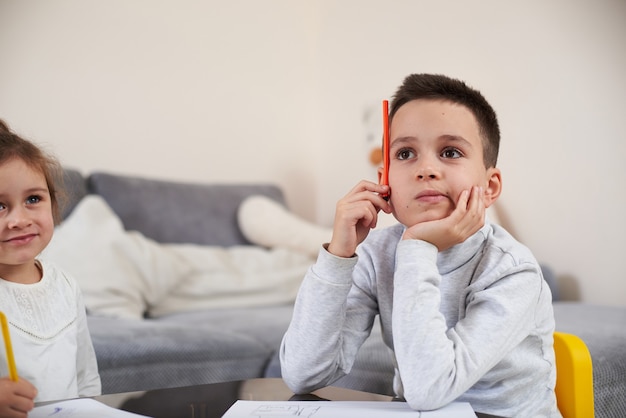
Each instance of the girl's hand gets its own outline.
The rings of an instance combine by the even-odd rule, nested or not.
[[[439,220],[420,223],[408,228],[403,235],[403,239],[417,239],[429,242],[437,247],[439,251],[443,251],[451,247],[464,241],[479,230],[484,225],[485,215],[485,210],[482,187],[474,186],[470,196],[470,191],[466,190],[461,193],[455,209],[448,217]]]
[[[0,418],[26,418],[28,414],[34,407],[34,399],[37,393],[36,389],[31,383],[26,380],[20,379],[16,382],[12,381],[7,376],[0,379]]]
[[[340,257],[350,257],[354,255],[357,247],[367,236],[370,230],[376,226],[378,212],[382,210],[387,213],[391,213],[392,209],[390,204],[381,195],[389,192],[389,187],[368,181],[362,180],[350,192],[337,203],[332,238],[328,248],[329,252]]]

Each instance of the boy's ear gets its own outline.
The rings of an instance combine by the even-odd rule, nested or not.
[[[377,170],[378,180],[379,185],[381,182],[381,180],[383,172],[383,167],[381,166],[380,167],[379,166]]]
[[[488,180],[487,185],[484,192],[484,199],[485,207],[487,208],[493,204],[498,198],[501,193],[502,189],[502,184],[501,173],[498,168],[492,167],[487,170],[487,176]]]

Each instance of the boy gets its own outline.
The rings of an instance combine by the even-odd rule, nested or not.
[[[554,390],[556,375],[553,342],[554,321],[549,288],[532,253],[499,226],[485,222],[485,209],[495,202],[501,191],[501,172],[496,166],[500,136],[496,114],[481,94],[458,80],[439,75],[413,74],[406,78],[391,102],[389,187],[363,180],[338,202],[331,241],[321,249],[316,263],[306,274],[297,298],[292,321],[283,339],[280,355],[283,379],[295,393],[305,393],[330,384],[349,372],[359,348],[369,335],[376,315],[380,315],[383,339],[394,352],[395,376],[393,390],[415,410],[437,409],[454,400],[470,402],[475,411],[500,416],[559,417]],[[373,231],[379,210],[393,214],[400,224],[389,228]],[[389,202],[382,197],[389,192]]]

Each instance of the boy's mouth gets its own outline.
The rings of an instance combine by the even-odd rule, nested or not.
[[[446,200],[449,198],[444,193],[434,190],[426,190],[421,192],[416,196],[416,200],[423,203],[438,203],[444,200]]]

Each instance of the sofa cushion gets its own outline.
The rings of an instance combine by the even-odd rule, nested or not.
[[[277,350],[284,334],[289,325],[293,311],[293,304],[278,304],[274,306],[201,310],[171,314],[163,316],[158,319],[161,323],[178,324],[183,323],[203,332],[211,329],[217,324],[222,324],[230,331],[245,335],[263,345],[271,351]]]
[[[230,331],[227,323],[220,323],[212,320],[210,316],[205,316],[206,322],[202,329],[186,323],[182,317],[180,322],[168,323],[152,320],[112,319],[104,317],[88,316],[88,323],[97,358],[101,378],[103,394],[155,389],[253,378],[261,375],[268,358],[272,352],[267,346],[241,333]]]
[[[126,229],[139,231],[146,236],[162,243],[186,243],[227,246],[250,244],[240,231],[237,222],[237,209],[245,197],[254,194],[264,195],[284,204],[283,192],[275,185],[251,184],[195,184],[117,175],[99,172],[89,176],[89,188],[91,192],[102,196],[121,219]]]

